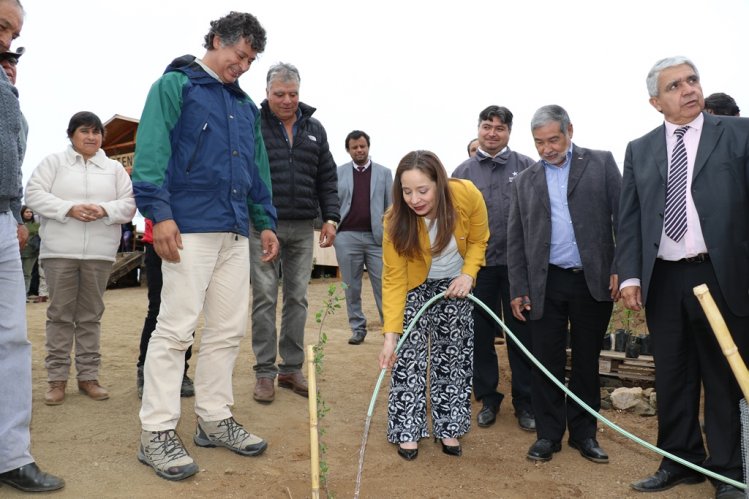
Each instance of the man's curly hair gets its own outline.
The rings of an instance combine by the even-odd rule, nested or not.
[[[252,14],[232,11],[227,15],[210,23],[211,27],[209,33],[205,35],[204,47],[209,50],[213,50],[213,42],[215,37],[218,36],[223,46],[230,46],[235,44],[239,41],[240,37],[245,39],[251,47],[259,53],[264,52],[266,41],[266,32],[257,19]]]

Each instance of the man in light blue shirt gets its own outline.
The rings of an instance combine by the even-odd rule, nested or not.
[[[610,152],[585,149],[572,144],[573,127],[565,110],[558,105],[543,106],[534,115],[530,125],[541,160],[519,174],[513,183],[508,223],[507,259],[513,315],[530,326],[534,356],[559,380],[564,384],[567,341],[573,352],[569,388],[584,402],[596,410],[600,409],[598,359],[614,300],[618,299],[617,275],[614,266],[614,241],[621,184],[621,174]],[[527,458],[537,461],[548,461],[560,449],[565,429],[569,429],[569,444],[589,460],[598,463],[608,463],[608,457],[596,440],[596,419],[571,400],[537,368],[532,375],[532,400],[536,423],[537,440],[528,451]]]

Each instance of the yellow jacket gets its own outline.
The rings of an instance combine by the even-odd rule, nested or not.
[[[383,266],[382,289],[384,322],[383,333],[402,333],[406,298],[408,291],[422,284],[426,280],[432,260],[431,247],[426,222],[422,219],[419,228],[420,256],[414,259],[410,259],[397,253],[385,225],[383,241]],[[454,235],[459,251],[464,260],[461,272],[470,275],[475,280],[480,267],[485,266],[485,252],[489,236],[487,209],[481,192],[469,180],[449,179],[449,186],[454,207],[457,213]]]

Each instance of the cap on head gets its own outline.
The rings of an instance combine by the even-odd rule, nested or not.
[[[25,47],[18,47],[15,52],[9,51],[3,52],[5,53],[0,53],[0,61],[7,60],[14,64],[17,64],[19,59],[25,52]]]

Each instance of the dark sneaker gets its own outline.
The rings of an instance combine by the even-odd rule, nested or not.
[[[354,345],[358,345],[362,343],[363,343],[364,340],[366,335],[366,331],[354,331],[350,339],[348,340],[348,344]]]
[[[144,381],[144,375],[143,366],[138,366],[137,368],[136,383],[138,396],[141,400],[143,395]]]
[[[195,395],[195,391],[193,381],[185,373],[182,380],[180,392],[180,396],[184,398],[192,397]]]
[[[142,430],[140,440],[140,444],[137,456],[140,462],[153,468],[158,476],[170,480],[180,480],[190,477],[198,472],[198,467],[188,453],[174,430],[150,432]]]
[[[198,418],[198,423],[194,443],[201,447],[224,447],[237,453],[244,456],[257,456],[264,452],[267,447],[267,443],[261,438],[247,431],[231,417],[223,420],[210,422],[203,421],[202,418]]]

